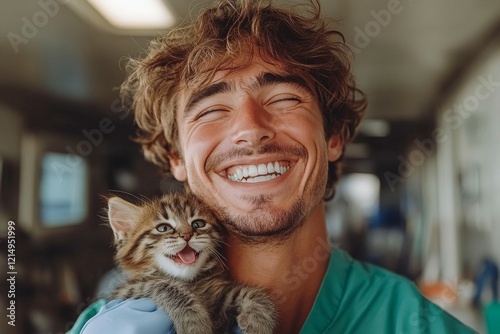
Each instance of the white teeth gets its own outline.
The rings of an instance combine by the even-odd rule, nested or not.
[[[273,163],[271,162],[265,164],[253,165],[249,165],[244,167],[240,167],[236,168],[234,174],[228,175],[228,179],[232,181],[239,182],[247,182],[252,183],[268,181],[280,176],[289,170],[289,166],[281,166],[277,161]]]
[[[269,162],[267,165],[267,172],[270,173],[274,173],[275,169],[274,171],[274,167],[273,163]]]
[[[252,176],[257,176],[258,174],[258,168],[254,165],[250,165],[248,169],[249,169],[249,176],[254,177]]]
[[[264,164],[259,164],[258,167],[258,171],[259,175],[266,175],[268,173],[267,168],[268,167]]]
[[[254,178],[250,178],[246,181],[249,183],[256,183],[266,181],[266,176],[259,176]]]

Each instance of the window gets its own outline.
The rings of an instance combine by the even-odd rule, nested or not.
[[[87,200],[88,168],[87,162],[84,159],[77,155],[66,154],[50,152],[45,152],[41,158],[40,195],[40,216],[42,225],[46,227],[57,227],[78,224],[83,221],[87,213]]]

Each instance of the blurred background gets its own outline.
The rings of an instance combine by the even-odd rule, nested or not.
[[[386,0],[356,1],[322,0],[322,11],[344,35],[354,54],[354,70],[357,80],[369,98],[369,108],[355,140],[347,148],[342,178],[335,199],[327,204],[329,234],[333,242],[357,258],[383,266],[413,280],[426,295],[481,333],[486,333],[485,315],[482,307],[490,305],[494,298],[493,268],[500,263],[500,80],[500,2],[496,0]],[[46,0],[2,0],[0,14],[0,145],[0,264],[3,282],[14,276],[16,284],[0,284],[0,308],[4,310],[15,300],[15,328],[8,325],[9,309],[0,324],[1,333],[63,333],[71,327],[78,314],[96,298],[99,283],[113,266],[112,233],[100,218],[105,201],[99,196],[111,192],[151,197],[174,189],[179,185],[163,176],[142,158],[139,147],[129,139],[134,132],[132,115],[120,107],[117,88],[124,79],[124,58],[143,54],[149,40],[195,14],[210,1],[165,0],[149,1]],[[8,247],[15,235],[15,249]]]

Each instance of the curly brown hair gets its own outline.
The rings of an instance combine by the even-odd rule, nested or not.
[[[219,0],[214,7],[204,10],[194,21],[182,25],[150,43],[147,55],[143,58],[131,59],[128,64],[129,75],[121,88],[122,99],[135,111],[135,120],[139,129],[136,139],[142,146],[145,157],[160,167],[166,174],[170,172],[169,157],[174,156],[182,157],[178,144],[178,127],[176,123],[176,105],[180,91],[188,87],[199,86],[209,83],[217,72],[225,69],[251,45],[257,49],[263,60],[279,65],[291,73],[300,75],[313,84],[323,115],[325,136],[338,135],[345,145],[353,136],[366,106],[365,96],[355,85],[351,70],[351,54],[341,33],[331,29],[321,16],[319,2],[311,0],[306,4],[285,10],[273,5],[271,0]],[[339,179],[341,158],[329,164],[326,198],[333,198],[335,182]],[[239,68],[249,64],[239,62]]]

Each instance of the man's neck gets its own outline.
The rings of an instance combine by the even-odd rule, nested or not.
[[[321,202],[309,216],[306,222],[286,241],[282,243],[269,245],[254,245],[245,243],[234,237],[229,237],[226,252],[227,263],[233,278],[242,283],[261,287],[272,294],[278,311],[278,324],[277,333],[298,333],[305,321],[312,307],[327,269],[330,252],[324,218],[324,206]]]

